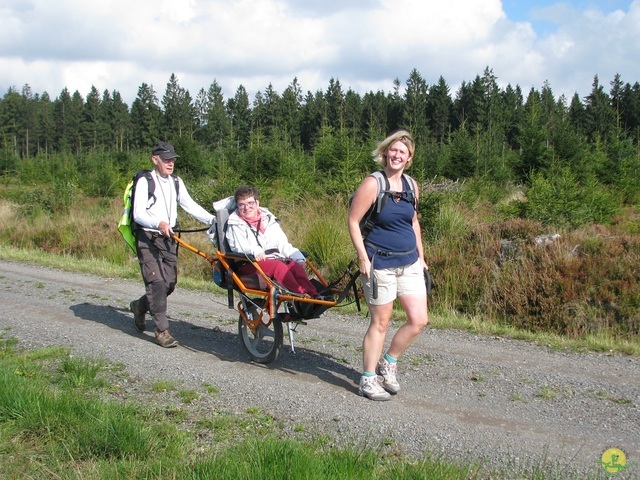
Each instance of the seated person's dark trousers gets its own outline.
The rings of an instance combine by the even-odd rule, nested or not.
[[[139,306],[150,313],[158,330],[163,331],[169,328],[169,324],[167,316],[167,298],[175,289],[177,278],[177,243],[171,239],[158,234],[140,229],[136,235],[137,240],[138,256],[142,276],[145,284],[146,294],[139,299]]]

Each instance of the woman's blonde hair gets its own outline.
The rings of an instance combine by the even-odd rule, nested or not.
[[[410,133],[405,130],[398,130],[390,135],[376,146],[377,147],[372,153],[375,162],[383,167],[387,167],[387,153],[392,144],[398,141],[402,142],[407,148],[409,152],[410,158],[406,165],[406,169],[411,166],[415,152],[415,142]]]

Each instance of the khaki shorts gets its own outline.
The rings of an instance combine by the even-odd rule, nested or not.
[[[378,298],[372,299],[373,291],[371,281],[362,276],[363,286],[363,290],[367,303],[371,305],[383,305],[394,301],[399,296],[406,295],[427,296],[422,263],[419,259],[414,264],[403,267],[374,270],[374,274],[378,285]]]

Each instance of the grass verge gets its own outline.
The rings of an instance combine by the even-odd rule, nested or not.
[[[0,377],[3,387],[0,391],[0,478],[113,479],[149,478],[215,479],[321,479],[434,478],[458,479],[481,478],[479,466],[466,466],[429,458],[418,462],[392,454],[384,454],[377,448],[335,448],[323,438],[305,440],[292,437],[284,438],[277,423],[258,409],[248,408],[244,415],[237,417],[214,411],[208,419],[188,408],[167,407],[154,387],[146,389],[146,397],[153,397],[150,402],[130,402],[119,386],[125,374],[120,367],[100,360],[71,357],[66,349],[57,347],[24,352],[5,332],[0,337]],[[192,398],[184,405],[192,405],[198,401]]]

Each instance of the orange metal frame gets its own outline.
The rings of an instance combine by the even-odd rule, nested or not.
[[[218,260],[231,277],[227,278],[227,282],[232,281],[244,295],[255,295],[266,299],[265,305],[269,315],[269,321],[267,325],[277,316],[277,310],[282,302],[293,301],[318,305],[324,305],[330,307],[335,306],[340,302],[286,294],[281,294],[277,295],[277,304],[274,304],[275,295],[274,294],[278,287],[269,276],[266,275],[256,261],[252,262],[258,273],[264,280],[267,285],[267,290],[260,289],[248,288],[242,280],[231,267],[230,260],[239,260],[250,261],[241,254],[226,254],[219,251],[213,256],[201,251],[175,235],[172,238],[180,245],[192,252],[206,259],[213,267]],[[254,331],[257,329],[262,321],[262,313],[255,320],[249,320],[238,303],[238,311],[249,328]],[[328,282],[324,279],[318,269],[307,259],[306,264],[316,277],[324,286],[329,286]],[[343,293],[339,290],[333,289],[331,293]],[[357,294],[362,297],[361,293]]]

